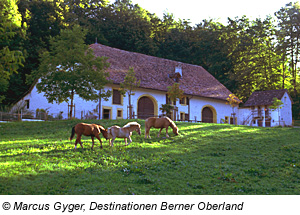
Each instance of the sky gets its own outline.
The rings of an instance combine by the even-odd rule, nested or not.
[[[241,17],[245,15],[251,20],[258,18],[264,19],[267,15],[274,15],[274,13],[291,1],[294,2],[298,0],[204,0],[138,0],[132,0],[132,4],[139,4],[143,8],[147,10],[151,13],[155,13],[158,17],[162,18],[164,12],[174,13],[175,20],[182,19],[190,19],[192,25],[199,24],[202,20],[211,18],[216,19],[223,24],[227,24],[227,17],[233,18],[237,17]]]

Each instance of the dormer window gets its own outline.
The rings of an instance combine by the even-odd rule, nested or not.
[[[182,68],[180,64],[179,66],[175,67],[175,72],[171,74],[168,74],[168,77],[172,79],[173,79],[177,84],[182,76]]]
[[[182,68],[180,64],[179,66],[175,67],[175,74],[179,74],[181,78],[182,76]]]

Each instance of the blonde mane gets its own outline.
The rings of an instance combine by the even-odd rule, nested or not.
[[[127,124],[123,126],[123,128],[127,128],[132,126],[136,126],[140,127],[140,124],[136,122],[131,122],[127,123]]]
[[[168,117],[164,116],[163,118],[167,119],[170,124],[170,126],[172,129],[177,128],[176,124]]]

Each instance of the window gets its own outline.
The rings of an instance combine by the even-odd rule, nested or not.
[[[103,107],[103,114],[102,118],[105,119],[111,119],[111,108],[109,108]]]
[[[117,109],[117,119],[122,119],[123,117],[123,109]]]
[[[185,113],[184,112],[180,112],[180,119],[181,121],[185,121]]]
[[[30,102],[29,104],[29,99],[27,100],[25,100],[25,104],[27,109],[29,109],[30,105],[29,107]]]
[[[229,117],[227,116],[225,116],[225,123],[229,123]]]
[[[122,117],[122,110],[118,110],[117,113],[117,117]]]
[[[188,121],[189,119],[189,114],[185,114],[185,120]]]
[[[188,97],[185,97],[184,95],[184,97],[179,100],[181,101],[179,101],[181,105],[189,105],[189,101]]]
[[[172,103],[170,99],[166,93],[166,104],[172,104]],[[176,105],[176,101],[175,102],[174,100],[173,105]]]
[[[234,119],[233,117],[230,117],[230,124],[234,124],[237,125],[237,117],[235,117],[235,120]],[[235,122],[234,121],[235,121]]]
[[[122,104],[121,99],[121,94],[119,90],[113,89],[113,104],[121,105]]]

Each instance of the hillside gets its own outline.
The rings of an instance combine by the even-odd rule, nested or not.
[[[84,149],[73,150],[75,140],[69,141],[72,126],[80,121],[76,121],[0,123],[0,194],[114,194],[118,195],[131,194],[204,194],[208,195],[215,194],[299,194],[300,168],[300,133],[298,128],[259,128],[218,124],[184,123],[177,123],[181,134],[177,137],[170,133],[170,138],[165,138],[165,130],[160,138],[156,137],[158,130],[150,129],[152,139],[144,139],[144,121],[138,120],[142,127],[142,136],[133,133],[131,146],[124,147],[124,140],[120,139],[115,140],[114,148],[110,148],[108,142],[102,138],[104,147],[102,151],[98,141],[95,142],[95,149],[91,151],[91,140],[88,136],[83,138]],[[118,121],[97,121],[105,127],[115,124],[123,125],[128,121],[120,120]]]

